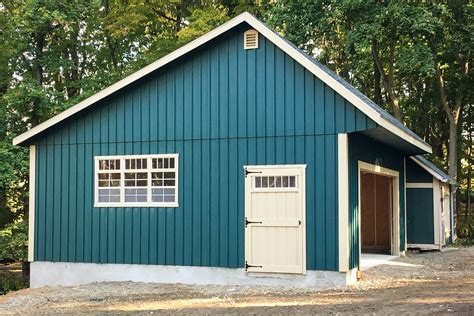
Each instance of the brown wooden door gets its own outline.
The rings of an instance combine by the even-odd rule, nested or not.
[[[391,216],[391,207],[392,203],[391,192],[391,178],[362,171],[361,175],[361,226],[362,252],[387,253],[391,253],[391,227],[392,223]]]

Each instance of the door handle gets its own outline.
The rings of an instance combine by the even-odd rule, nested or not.
[[[250,221],[246,218],[248,217],[245,217],[245,226],[246,228],[248,224],[252,224],[253,223],[258,224],[262,224],[262,221]]]

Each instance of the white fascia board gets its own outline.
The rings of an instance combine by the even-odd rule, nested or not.
[[[416,158],[416,157],[411,156],[410,158],[421,167],[426,171],[429,173],[438,180],[442,181],[440,182],[448,183],[449,181],[440,175],[428,166],[427,166],[422,162],[417,159]]]
[[[431,146],[406,133],[403,129],[384,118],[382,115],[369,106],[360,98],[320,68],[294,47],[289,44],[260,21],[247,12],[245,12],[198,38],[151,64],[147,66],[72,107],[13,139],[13,144],[17,145],[39,133],[111,94],[180,57],[211,40],[241,23],[246,22],[282,50],[311,72],[326,84],[342,96],[375,122],[387,130],[428,153],[432,153]]]

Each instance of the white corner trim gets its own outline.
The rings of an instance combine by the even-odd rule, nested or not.
[[[404,253],[407,249],[408,240],[407,237],[407,186],[406,167],[406,158],[405,156],[403,161],[404,163],[404,172],[403,176],[404,182],[404,238],[405,242]]]
[[[366,102],[324,71],[310,60],[310,59],[284,40],[273,31],[260,21],[247,12],[245,12],[196,39],[158,60],[103,90],[61,113],[20,135],[13,139],[13,144],[18,145],[37,134],[98,101],[141,78],[193,50],[243,22],[247,23],[303,66],[342,96],[375,122],[391,132],[417,147],[429,153],[432,153],[432,147],[410,135],[400,127],[387,120],[378,112],[366,104]]]
[[[35,183],[36,161],[36,145],[30,145],[29,158],[29,205],[28,228],[28,259],[29,263],[34,261],[34,246],[35,224]]]
[[[434,221],[433,219],[434,231],[434,243],[440,245],[442,244],[441,239],[441,194],[440,189],[439,180],[433,178],[433,215]]]
[[[274,274],[246,273],[243,268],[232,269],[228,268],[185,266],[148,265],[140,264],[107,264],[85,263],[53,262],[46,262],[36,261],[31,264],[30,287],[35,288],[46,286],[70,286],[98,282],[123,282],[127,281],[153,283],[176,283],[206,285],[210,284],[221,285],[273,286],[278,287],[319,288],[327,288],[342,287],[355,283],[355,270],[347,272],[327,271],[307,271],[306,275],[288,274]]]
[[[407,183],[406,186],[406,188],[433,188],[433,183]]]
[[[348,155],[348,134],[338,134],[338,210],[339,254],[339,271],[344,272],[349,271],[349,178],[349,170],[348,166],[349,162]]]

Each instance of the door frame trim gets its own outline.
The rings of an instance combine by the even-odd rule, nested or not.
[[[400,255],[400,190],[399,186],[400,182],[400,175],[398,171],[368,163],[358,160],[358,206],[359,212],[358,216],[359,226],[359,269],[361,266],[361,250],[362,246],[361,231],[361,176],[360,177],[362,171],[384,176],[391,178],[392,182],[392,214],[391,237],[391,255],[398,256]]]
[[[306,276],[306,260],[307,262],[306,255],[306,208],[306,172],[307,164],[287,164],[281,165],[244,165],[242,169],[252,171],[252,170],[271,169],[300,169],[301,175],[301,204],[303,209],[302,212],[301,224],[302,228],[302,274]],[[244,216],[245,216],[249,201],[246,197],[246,182],[244,177]],[[244,230],[244,256],[246,260],[248,248],[247,243],[248,243],[245,232],[245,227]]]

